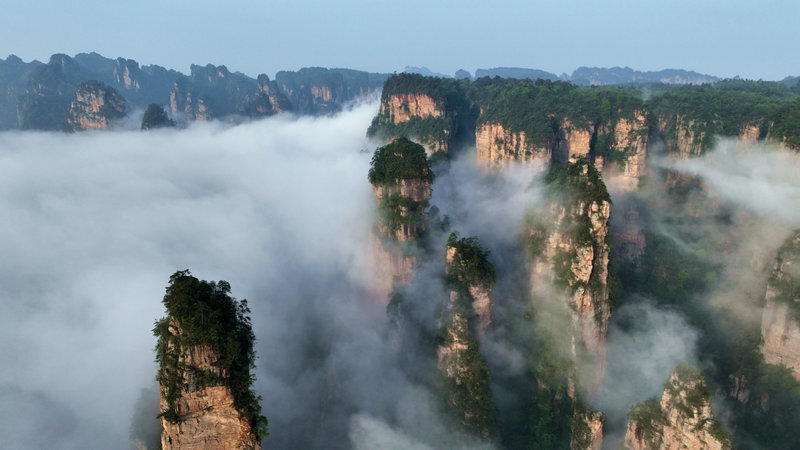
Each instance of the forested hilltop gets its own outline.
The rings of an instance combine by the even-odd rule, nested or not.
[[[110,59],[95,53],[80,53],[73,57],[63,54],[54,54],[46,64],[36,61],[27,63],[13,55],[0,62],[0,129],[75,130],[66,122],[79,87],[90,80],[105,92],[124,98],[128,112],[138,109],[144,110],[149,104],[163,105],[173,119],[183,122],[237,116],[256,118],[287,111],[316,115],[339,112],[346,102],[366,98],[380,89],[388,75],[347,69],[305,68],[298,71],[279,71],[273,81],[263,73],[254,78],[238,72],[231,72],[223,65],[192,65],[188,75],[156,65],[142,65],[131,59],[120,58]]]
[[[625,159],[625,150],[614,146],[610,134],[621,119],[634,119],[639,115],[647,121],[637,132],[664,140],[667,151],[700,154],[711,148],[713,138],[747,135],[757,139],[771,138],[800,149],[800,82],[791,83],[738,80],[724,80],[712,84],[676,86],[661,84],[589,87],[562,81],[482,77],[476,80],[427,77],[406,73],[390,76],[381,95],[385,106],[396,104],[397,108],[383,107],[370,128],[369,135],[384,138],[401,135],[415,138],[433,150],[445,150],[452,144],[472,143],[483,125],[496,124],[510,134],[521,134],[524,148],[514,148],[516,152],[535,152],[544,150],[558,159],[558,141],[569,140],[569,133],[583,130],[589,133],[591,153],[613,160]],[[430,111],[416,110],[402,98],[410,95],[417,96],[414,104],[418,105],[423,97],[431,100]],[[504,148],[506,139],[498,135],[491,143]],[[404,110],[409,119],[404,119],[397,110]]]

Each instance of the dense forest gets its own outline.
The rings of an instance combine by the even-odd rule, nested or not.
[[[647,115],[651,132],[667,140],[675,137],[677,122],[687,125],[702,151],[709,149],[717,136],[737,136],[749,125],[758,128],[760,137],[772,136],[797,148],[799,123],[797,97],[800,93],[800,82],[793,85],[781,82],[726,80],[712,84],[675,86],[662,84],[641,84],[622,86],[580,86],[564,81],[482,77],[475,80],[426,77],[416,74],[395,74],[388,79],[382,94],[383,99],[406,93],[427,95],[439,105],[449,120],[429,118],[415,118],[411,121],[398,124],[391,123],[384,114],[377,115],[369,130],[368,135],[383,137],[401,135],[424,140],[430,137],[451,139],[455,143],[463,143],[480,123],[495,122],[514,132],[523,132],[530,143],[537,146],[552,145],[557,138],[559,128],[575,128],[589,129],[598,125],[613,127],[619,119],[632,117],[639,110]]]

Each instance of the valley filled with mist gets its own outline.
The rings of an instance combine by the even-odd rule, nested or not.
[[[319,69],[252,78],[215,66],[194,66],[190,75],[82,54],[31,68],[6,90],[23,100],[0,102],[0,201],[6,218],[0,225],[0,284],[4,287],[0,359],[0,447],[12,448],[161,448],[164,406],[163,361],[156,361],[154,323],[163,317],[172,274],[187,269],[200,280],[227,280],[232,297],[247,300],[255,353],[252,388],[269,423],[262,447],[287,449],[590,448],[793,448],[800,445],[800,236],[800,83],[715,79],[704,85],[579,86],[566,81],[505,78],[448,78]],[[227,383],[180,377],[184,395]],[[144,109],[153,101],[160,123],[143,127]],[[108,113],[127,94],[130,108]],[[79,73],[107,77],[87,85]]]

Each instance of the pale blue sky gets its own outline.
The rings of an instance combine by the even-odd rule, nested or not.
[[[341,67],[390,72],[409,66],[426,66],[434,71],[450,74],[461,67],[470,70],[500,66],[539,68],[559,74],[583,66],[628,66],[640,70],[683,68],[719,76],[771,79],[800,74],[800,0],[617,0],[613,1],[563,0],[539,1],[411,0],[267,1],[239,0],[216,2],[173,0],[98,1],[6,0],[0,8],[0,58],[13,53],[26,60],[45,60],[53,53],[98,52],[109,57],[125,56],[146,64],[157,64],[187,72],[190,64],[220,63],[253,76],[263,72],[271,76],[278,70],[310,66]]]

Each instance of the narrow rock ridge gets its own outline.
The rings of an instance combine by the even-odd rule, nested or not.
[[[95,81],[89,81],[80,85],[76,91],[74,99],[70,105],[66,121],[67,130],[77,131],[107,128],[111,122],[124,116],[126,107],[126,101],[116,90],[102,83]]]
[[[666,383],[660,402],[654,398],[634,406],[630,413],[623,447],[630,450],[661,449],[702,449],[719,450],[731,448],[731,434],[714,419],[711,403],[711,398],[705,378],[697,369],[682,363],[675,370]]]
[[[800,230],[793,233],[785,242],[779,251],[769,279],[765,296],[765,305],[762,317],[761,333],[762,337],[762,353],[767,364],[781,364],[790,368],[795,378],[800,381]]]

